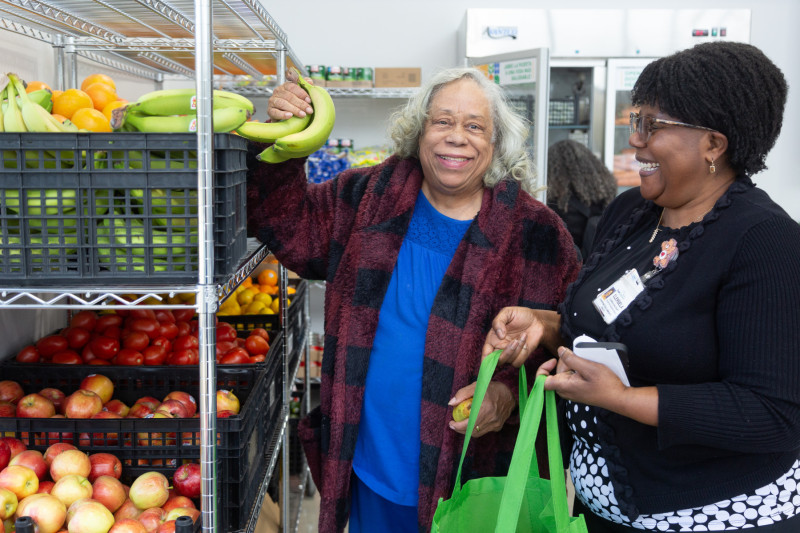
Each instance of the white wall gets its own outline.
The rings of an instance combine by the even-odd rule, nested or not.
[[[782,133],[767,160],[769,169],[754,177],[754,181],[765,190],[796,219],[800,221],[800,183],[796,176],[796,155],[800,140],[800,36],[795,28],[800,16],[800,2],[793,0],[673,0],[669,4],[631,0],[606,0],[600,7],[596,0],[476,0],[468,3],[458,0],[407,0],[403,2],[377,2],[370,0],[344,0],[337,2],[275,2],[261,0],[265,8],[287,34],[290,46],[304,64],[395,67],[419,66],[424,80],[439,68],[457,64],[457,32],[467,8],[595,9],[599,7],[612,9],[689,8],[751,9],[751,43],[760,48],[782,69],[789,83],[790,91]],[[337,98],[337,122],[332,136],[354,138],[357,147],[385,142],[386,119],[393,108],[401,103],[397,100],[361,100]]]

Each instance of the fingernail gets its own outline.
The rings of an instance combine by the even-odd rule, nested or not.
[[[567,348],[563,346],[559,347],[557,352],[559,357],[560,357],[566,352]]]
[[[456,399],[455,397],[454,397],[449,400],[448,405],[452,406],[457,404]]]
[[[450,429],[455,429],[453,424],[451,422],[449,425]]]

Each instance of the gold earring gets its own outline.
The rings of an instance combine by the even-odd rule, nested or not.
[[[713,174],[714,173],[716,172],[716,167],[714,163],[714,162],[713,158],[709,167],[709,172]]]

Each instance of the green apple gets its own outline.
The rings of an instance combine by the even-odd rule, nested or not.
[[[454,421],[459,422],[469,418],[472,401],[472,398],[468,398],[460,403],[454,407],[452,416]]]

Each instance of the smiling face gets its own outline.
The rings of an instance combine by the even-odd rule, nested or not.
[[[489,102],[478,84],[470,79],[460,79],[441,88],[431,100],[427,121],[419,143],[419,156],[425,179],[423,187],[437,195],[471,197],[483,189],[482,179],[492,160],[493,150],[492,138],[493,124]]]
[[[652,125],[652,133],[646,142],[635,133],[628,138],[631,145],[636,148],[636,159],[640,162],[641,194],[645,199],[651,200],[662,207],[679,208],[703,196],[703,189],[711,184],[708,171],[709,165],[704,148],[707,144],[702,141],[709,135],[707,131],[671,125],[656,124]],[[640,116],[651,116],[662,119],[680,120],[662,113],[655,107],[643,106],[640,111]]]

